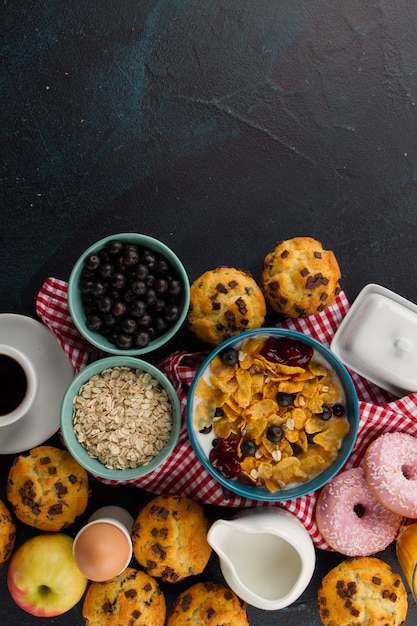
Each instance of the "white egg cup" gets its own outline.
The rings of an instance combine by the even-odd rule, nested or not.
[[[131,533],[134,520],[130,513],[121,507],[117,506],[109,505],[100,508],[91,515],[86,525],[82,527],[75,537],[72,550],[74,558],[78,567],[91,581],[102,582],[120,574],[127,568],[132,558],[133,548],[131,537]],[[107,577],[91,574],[89,567],[84,567],[84,562],[83,555],[79,553],[79,545],[85,532],[90,531],[93,526],[100,525],[110,525],[122,533],[126,541],[127,555],[125,560],[118,569],[113,571],[111,576]],[[105,549],[95,555],[95,559],[108,559],[111,546],[107,545]],[[98,563],[99,567],[102,564]]]

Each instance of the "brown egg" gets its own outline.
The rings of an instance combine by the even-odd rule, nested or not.
[[[76,563],[80,571],[89,579],[96,582],[101,582],[109,580],[123,571],[129,564],[132,553],[132,546],[131,541],[123,531],[113,524],[106,522],[95,522],[87,525],[79,534],[74,542],[74,546],[73,550]]]

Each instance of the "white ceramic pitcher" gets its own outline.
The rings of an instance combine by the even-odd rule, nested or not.
[[[316,558],[313,543],[306,529],[298,518],[284,509],[276,507],[243,510],[231,520],[216,520],[208,531],[208,542],[219,557],[221,570],[226,581],[230,587],[241,599],[258,608],[265,610],[277,610],[290,605],[301,595],[309,583],[314,572]]]

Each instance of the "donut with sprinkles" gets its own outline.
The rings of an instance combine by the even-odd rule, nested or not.
[[[417,438],[407,433],[401,432],[383,433],[367,447],[364,458],[364,467],[365,477],[370,489],[378,500],[388,509],[400,515],[410,518],[417,519]]]
[[[316,504],[316,522],[318,529],[329,546],[334,550],[351,557],[368,556],[372,555],[387,548],[390,543],[395,540],[403,517],[389,510],[378,501],[369,488],[365,478],[363,469],[359,467],[346,470],[341,472],[322,488]]]

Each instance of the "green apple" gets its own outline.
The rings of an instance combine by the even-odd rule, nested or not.
[[[10,593],[17,605],[30,614],[41,617],[50,617],[59,615],[69,610],[76,605],[83,595],[87,585],[87,579],[78,569],[72,554],[73,538],[63,533],[46,533],[37,535],[29,539],[18,548],[12,557],[8,571],[7,582]]]

